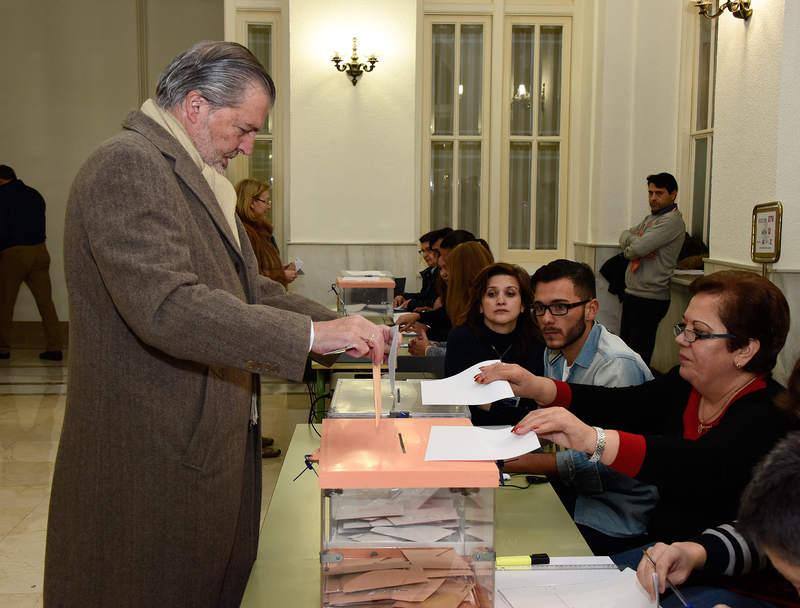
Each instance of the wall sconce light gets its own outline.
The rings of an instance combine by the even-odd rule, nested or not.
[[[733,16],[740,19],[746,20],[751,16],[753,11],[750,7],[751,0],[729,0],[719,5],[718,9],[716,13],[710,13],[714,3],[710,0],[695,0],[695,6],[701,15],[709,19],[717,19],[726,9],[730,11]]]
[[[349,62],[344,62],[337,52],[330,60],[335,64],[335,68],[340,72],[346,72],[354,87],[364,72],[370,72],[374,69],[375,65],[378,61],[377,57],[373,54],[368,57],[368,64],[359,63],[357,52],[357,38],[353,37],[352,55]]]
[[[512,102],[523,103],[529,110],[531,107],[531,96],[530,92],[528,92],[525,84],[519,84],[512,96]]]

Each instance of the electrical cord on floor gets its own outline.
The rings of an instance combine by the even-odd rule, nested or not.
[[[529,488],[533,485],[537,485],[547,483],[548,479],[546,476],[534,475],[522,473],[514,473],[510,475],[511,480],[503,483],[501,487],[506,488],[511,488],[524,490]],[[510,481],[523,476],[525,480],[525,485],[510,483]]]

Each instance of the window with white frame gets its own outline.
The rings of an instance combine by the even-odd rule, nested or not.
[[[501,197],[502,255],[508,261],[541,263],[566,254],[566,224],[570,42],[570,22],[569,18],[529,17],[507,17],[505,27],[505,72],[503,82],[503,188]]]
[[[491,45],[490,19],[486,17],[469,17],[427,16],[425,22],[425,78],[423,119],[424,131],[423,174],[427,182],[423,192],[423,230],[448,226],[469,230],[475,234],[486,234],[488,223],[489,101]]]
[[[272,207],[270,220],[276,228],[276,238],[282,242],[285,237],[283,228],[284,222],[282,166],[282,105],[280,101],[283,82],[281,75],[282,63],[278,61],[281,33],[280,29],[281,13],[279,8],[260,8],[251,3],[247,4],[232,0],[226,2],[226,21],[232,21],[232,28],[226,22],[226,32],[230,32],[229,38],[247,47],[259,60],[276,83],[278,101],[270,112],[262,128],[256,135],[252,154],[248,157],[238,157],[229,164],[227,175],[234,184],[245,178],[251,178],[269,183],[272,188]],[[263,3],[268,7],[275,3]]]
[[[717,21],[699,17],[697,24],[693,68],[692,105],[690,133],[691,143],[690,155],[691,217],[690,234],[708,243],[710,219],[710,199],[713,141],[715,72],[716,66]]]

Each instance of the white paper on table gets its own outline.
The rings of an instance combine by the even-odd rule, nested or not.
[[[397,406],[398,396],[396,385],[396,374],[398,350],[400,341],[399,327],[395,325],[391,329],[391,334],[392,338],[388,360],[388,369],[392,399],[393,403]]]
[[[378,270],[347,270],[344,274],[350,277],[367,277],[386,278],[382,272]]]
[[[638,583],[635,571],[627,569],[622,572],[612,569],[606,570],[573,570],[568,581],[553,576],[555,570],[539,571],[530,570],[526,572],[502,571],[498,571],[496,581],[497,590],[512,608],[651,608],[655,605]],[[552,582],[548,585],[531,583],[527,585],[523,584],[509,585],[508,580],[512,574],[518,578],[527,576],[535,577],[549,576]]]
[[[488,360],[476,364],[454,376],[438,380],[421,381],[421,397],[423,405],[478,405],[491,403],[502,399],[513,398],[514,394],[508,381],[500,380],[487,384],[477,384],[473,378],[480,372],[480,368],[500,362],[499,360]]]
[[[431,426],[425,461],[475,460],[490,461],[511,459],[526,453],[539,449],[541,445],[536,434],[532,431],[521,436],[511,432],[512,427],[495,429],[467,426]]]

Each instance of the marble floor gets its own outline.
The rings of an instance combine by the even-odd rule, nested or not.
[[[66,361],[59,363],[43,362],[38,359],[38,350],[14,350],[10,360],[0,360],[0,605],[4,608],[30,608],[43,605],[41,596],[46,526],[52,473],[65,408]],[[276,447],[286,448],[296,423],[305,422],[309,402],[303,384],[289,384],[267,380],[261,385],[264,396],[262,415],[265,433],[274,437]],[[263,492],[262,525],[283,460],[283,454],[279,458],[263,460]]]

